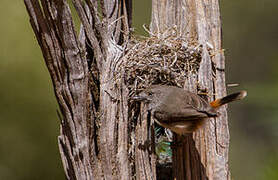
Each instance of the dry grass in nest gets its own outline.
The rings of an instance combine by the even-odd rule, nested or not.
[[[171,31],[171,33],[163,33],[160,37],[154,36],[140,40],[134,40],[136,44],[128,49],[121,66],[123,74],[124,81],[127,86],[132,93],[132,94],[143,89],[144,89],[153,84],[161,84],[172,85],[180,87],[183,87],[185,82],[187,78],[188,72],[197,72],[200,64],[202,52],[202,47],[198,43],[193,41],[189,41],[176,35],[176,31]]]

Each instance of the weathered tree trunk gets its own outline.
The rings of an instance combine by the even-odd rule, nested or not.
[[[223,97],[226,93],[224,67],[225,69],[224,55],[222,49],[221,18],[220,20],[219,0],[211,0],[207,1],[201,0],[173,0],[175,1],[152,0],[152,13],[151,30],[153,34],[161,32],[170,27],[176,26],[181,36],[195,40],[203,47],[202,59],[198,73],[190,75],[186,84],[185,88],[193,92],[197,92],[197,84],[199,90],[208,92],[210,101],[216,98]],[[220,109],[221,116],[217,118],[209,121],[204,128],[193,134],[185,138],[181,137],[176,137],[176,141],[182,141],[183,145],[173,150],[173,163],[174,177],[177,179],[190,179],[194,180],[205,179],[221,180],[226,179],[230,179],[230,174],[228,164],[229,132],[226,108],[225,106]],[[214,53],[212,57],[209,53],[209,49],[213,49]]]
[[[79,38],[75,31],[71,13],[67,0],[40,0],[24,0],[30,17],[30,21],[40,46],[53,83],[55,93],[61,112],[61,132],[58,141],[63,164],[67,179],[156,179],[156,165],[153,145],[149,146],[154,137],[152,123],[147,122],[148,116],[143,104],[138,112],[134,112],[138,118],[135,122],[131,117],[135,114],[130,114],[128,98],[129,92],[124,83],[120,82],[115,83],[115,72],[125,52],[125,48],[128,43],[131,23],[131,0],[107,0],[98,2],[94,0],[71,0],[82,23]],[[217,0],[204,1],[200,0],[153,0],[152,24],[151,29],[152,33],[156,33],[176,24],[181,36],[197,40],[203,47],[203,57],[198,74],[190,75],[186,87],[192,91],[196,92],[198,82],[201,89],[206,90],[215,97],[219,97],[225,95],[224,58],[221,49],[221,29],[219,9],[219,5]],[[204,129],[185,139],[182,147],[177,148],[174,152],[174,178],[179,179],[229,179],[228,160],[228,152],[229,138],[226,111],[224,107],[221,111],[221,117],[215,120],[211,120]],[[213,57],[209,55],[208,48],[211,44],[216,53]],[[212,71],[212,63],[215,63],[216,71]]]
[[[72,15],[68,4],[66,0],[40,0],[41,4],[36,0],[24,0],[29,14],[31,24],[35,33],[51,76],[55,92],[62,116],[61,125],[61,134],[58,139],[60,151],[67,179],[131,179],[132,170],[129,166],[128,151],[128,137],[126,103],[126,96],[124,91],[120,92],[122,98],[118,100],[114,101],[113,97],[114,93],[111,92],[112,67],[118,60],[122,53],[120,45],[127,43],[131,18],[131,1],[127,0],[103,1],[100,3],[101,15],[99,14],[97,1],[86,0],[86,3],[79,0],[73,0],[72,2],[81,20],[82,26],[79,39],[77,36],[72,19]]]

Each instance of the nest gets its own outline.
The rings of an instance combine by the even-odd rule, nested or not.
[[[172,30],[158,36],[154,36],[140,40],[133,39],[134,45],[130,47],[125,55],[121,66],[123,74],[124,81],[128,88],[132,92],[136,92],[146,88],[153,84],[158,84],[171,85],[181,87],[183,87],[185,82],[187,79],[189,72],[197,73],[202,56],[202,46],[195,41],[189,41],[181,37],[176,35],[176,31]]]

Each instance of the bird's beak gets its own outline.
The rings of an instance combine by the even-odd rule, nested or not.
[[[138,101],[149,101],[150,100],[146,93],[145,92],[141,92],[140,94],[139,92],[139,95],[131,97],[131,100]]]
[[[130,98],[135,101],[145,101],[149,99],[146,97],[138,96],[134,96]]]

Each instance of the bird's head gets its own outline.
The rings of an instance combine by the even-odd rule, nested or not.
[[[165,90],[163,87],[164,86],[158,85],[153,85],[139,93],[138,95],[131,98],[132,100],[139,101],[143,101],[149,103],[153,101],[158,100],[164,96],[163,94]]]

